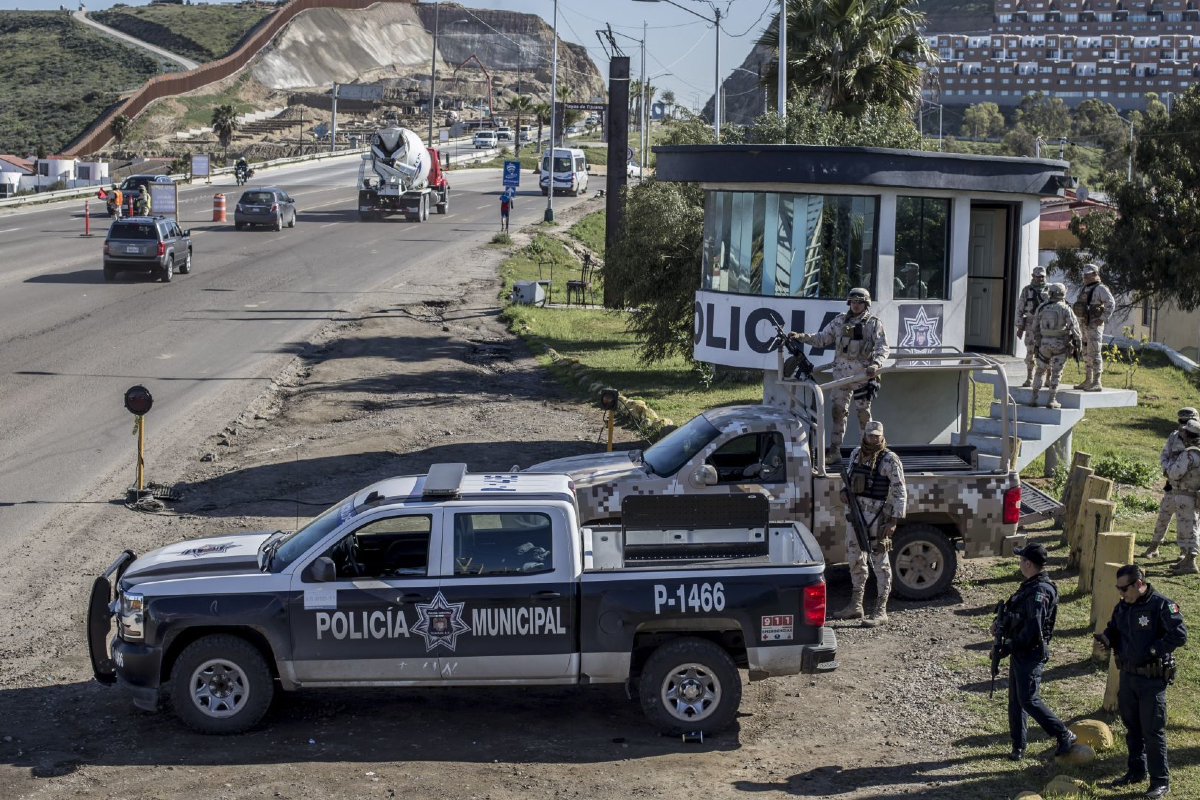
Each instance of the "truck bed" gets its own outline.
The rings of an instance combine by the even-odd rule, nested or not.
[[[582,530],[584,573],[618,570],[648,570],[721,569],[780,566],[823,565],[823,556],[810,532],[797,523],[774,523],[767,527],[657,530],[628,530],[619,525],[586,527]]]
[[[888,446],[891,450],[899,455],[905,474],[968,472],[977,471],[976,462],[976,448],[972,445],[938,445],[904,445]],[[841,451],[844,460],[849,458],[854,447],[842,446]]]

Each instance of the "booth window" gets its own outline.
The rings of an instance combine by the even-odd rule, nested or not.
[[[901,196],[897,198],[894,280],[894,298],[948,299],[950,199],[940,198]]]
[[[877,197],[871,196],[794,194],[751,192],[707,191],[706,195],[703,258],[704,290],[785,297],[829,299],[844,298],[849,289],[861,286],[875,292],[875,281]]]

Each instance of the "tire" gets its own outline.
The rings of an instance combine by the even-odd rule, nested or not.
[[[170,683],[172,707],[182,722],[191,729],[206,734],[231,734],[243,732],[257,724],[267,711],[274,693],[274,682],[266,662],[260,652],[246,640],[227,634],[213,634],[201,638],[186,647],[173,665]]]
[[[235,222],[235,230],[240,231],[242,231],[244,227],[244,223],[239,222]]]
[[[450,200],[449,193],[449,188],[447,188],[442,196],[442,200],[437,205],[437,213],[444,215],[448,213]]]
[[[542,192],[543,196],[548,196],[549,192],[548,189],[542,189]]]
[[[276,219],[273,225],[273,230],[277,232],[281,231],[283,227],[282,213]]]
[[[742,689],[741,679],[735,663],[726,651],[708,640],[686,637],[670,641],[657,648],[648,659],[639,678],[638,691],[642,709],[653,725],[665,734],[673,736],[691,732],[715,733],[732,724],[740,704]],[[689,705],[685,704],[690,690],[700,691],[700,697]]]
[[[173,280],[174,270],[173,257],[169,257],[166,266],[161,269],[159,274],[160,276],[160,280],[165,283],[169,283]]]
[[[929,524],[915,523],[900,526],[894,537],[891,557],[893,572],[893,593],[899,597],[915,600],[925,600],[940,594],[949,588],[955,576],[957,568],[957,557],[954,545],[942,531]]]
[[[114,281],[116,278],[116,270],[106,265],[103,268],[103,276],[105,281]]]
[[[184,263],[179,270],[180,274],[190,274],[192,267],[192,252],[190,248],[187,252],[186,258]]]
[[[294,228],[296,224],[296,216],[294,212],[288,223],[288,228]]]

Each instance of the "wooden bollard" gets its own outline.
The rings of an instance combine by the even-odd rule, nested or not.
[[[1108,500],[1088,500],[1085,507],[1080,538],[1080,570],[1078,582],[1079,590],[1086,593],[1092,591],[1093,575],[1097,561],[1097,541],[1099,536],[1111,530],[1112,524],[1116,509],[1116,503]]]
[[[1133,533],[1111,531],[1098,535],[1095,556],[1095,563],[1097,570],[1103,565],[1114,563],[1123,565],[1134,563],[1135,537]]]
[[[1091,600],[1091,625],[1094,632],[1101,633],[1111,618],[1113,610],[1121,599],[1116,589],[1116,572],[1123,564],[1112,562],[1098,562]],[[1106,650],[1093,640],[1093,659],[1100,663],[1104,661]]]
[[[1113,485],[1111,480],[1091,475],[1084,481],[1075,516],[1071,522],[1068,531],[1068,542],[1070,546],[1070,551],[1068,559],[1068,567],[1078,567],[1080,562],[1082,534],[1086,513],[1088,500],[1108,500],[1111,496]]]
[[[1072,468],[1066,489],[1063,495],[1063,508],[1061,521],[1062,531],[1061,543],[1067,544],[1071,525],[1078,511],[1079,501],[1087,478],[1095,474],[1090,467],[1081,465]]]

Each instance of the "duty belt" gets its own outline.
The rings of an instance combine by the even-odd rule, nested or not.
[[[1119,656],[1115,656],[1116,663],[1120,671],[1138,676],[1165,679],[1169,685],[1173,683],[1176,673],[1176,663],[1173,655],[1167,655],[1161,659],[1135,666],[1125,663]]]

